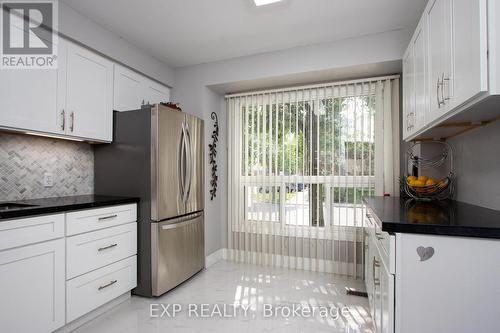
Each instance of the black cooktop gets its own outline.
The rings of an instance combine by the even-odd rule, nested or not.
[[[410,233],[489,238],[495,238],[500,239],[500,211],[451,200],[426,202],[410,199],[394,197],[365,197],[364,201],[369,211],[377,217],[383,231],[394,233]]]

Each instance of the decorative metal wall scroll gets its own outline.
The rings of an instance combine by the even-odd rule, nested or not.
[[[214,112],[211,113],[211,118],[214,122],[214,129],[211,136],[212,140],[212,144],[209,144],[209,162],[211,165],[211,176],[210,187],[211,185],[210,193],[211,201],[216,197],[218,176],[217,173],[217,161],[216,163],[217,149],[216,151],[217,146],[219,131],[217,114]]]

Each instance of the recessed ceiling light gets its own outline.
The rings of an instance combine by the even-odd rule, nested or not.
[[[256,6],[260,6],[272,4],[273,3],[280,2],[283,0],[254,0]]]

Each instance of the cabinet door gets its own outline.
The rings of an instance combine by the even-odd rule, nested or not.
[[[169,93],[169,88],[153,81],[148,79],[146,81],[146,90],[145,88],[146,95],[145,99],[147,104],[154,104],[162,102],[168,102],[170,99]]]
[[[111,141],[112,137],[113,64],[108,60],[86,49],[69,42],[67,46],[66,85],[66,111],[68,114],[68,134],[74,136],[104,141]]]
[[[65,278],[64,239],[51,241],[0,252],[0,312],[0,320],[3,332],[50,332],[64,325],[65,321]]]
[[[140,109],[145,102],[144,85],[144,77],[122,66],[114,64],[114,110],[119,111],[135,110]]]
[[[411,44],[413,49],[414,89],[415,100],[414,109],[415,114],[414,117],[414,131],[418,131],[425,126],[428,110],[429,101],[427,85],[427,17],[424,15],[418,25],[413,37]]]
[[[451,76],[452,62],[452,45],[451,22],[451,15],[452,11],[451,0],[431,0],[431,4],[427,8],[426,13],[429,31],[428,55],[429,65],[428,71],[429,75],[430,103],[430,109],[428,122],[435,120],[448,111],[448,99],[453,96],[453,77]]]
[[[415,103],[415,90],[414,69],[413,46],[411,43],[404,55],[403,60],[403,138],[407,139],[406,138],[411,135],[414,131]]]
[[[44,132],[51,133],[62,133],[61,127],[62,119],[60,113],[62,110],[57,110],[57,70],[51,69],[40,69],[26,70],[1,70],[0,77],[0,127]]]
[[[498,240],[409,234],[396,234],[396,251],[396,332],[412,333],[473,332],[497,332],[500,325],[500,318],[497,304],[500,297],[500,289],[498,285],[500,278],[500,244]],[[418,252],[422,255],[423,250],[426,255],[421,258]]]
[[[454,90],[453,99],[450,100],[450,108],[455,108],[474,98],[480,94],[488,91],[488,64],[487,53],[488,49],[487,38],[487,8],[486,0],[453,0],[453,9],[452,16],[454,41]]]
[[[379,333],[394,333],[394,276],[390,274],[388,269],[382,264],[380,268],[380,279],[381,301],[381,306],[380,329]]]
[[[373,315],[374,325],[377,333],[382,333],[382,295],[380,273],[382,263],[379,257],[376,248],[373,254],[373,262],[372,266],[374,279],[373,280],[374,289],[373,304]]]

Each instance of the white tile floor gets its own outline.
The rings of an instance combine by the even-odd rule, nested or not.
[[[222,261],[217,263],[167,294],[155,299],[134,297],[80,328],[75,332],[142,332],[229,332],[233,333],[254,332],[325,332],[372,333],[372,327],[366,298],[345,295],[345,286],[363,289],[363,283],[336,277],[330,274],[260,266]],[[290,316],[286,319],[287,309],[281,310],[284,316],[266,317],[270,312],[264,312],[264,304],[272,304],[274,310],[280,305],[292,310],[293,305],[300,309],[333,309],[331,314],[335,316],[335,308],[348,307],[349,313],[336,318],[317,312],[313,318],[296,317]],[[209,311],[213,310],[216,303],[220,309],[227,303],[227,309],[232,310],[235,304],[237,316],[229,318],[195,318],[196,314],[201,315],[201,304],[210,304]],[[151,318],[150,307],[152,303],[166,306],[170,304],[180,304],[182,310],[174,317]],[[199,307],[194,311],[189,316],[189,304],[195,304]],[[245,317],[242,306],[249,306],[250,309]],[[307,312],[303,312],[303,316],[307,316]]]

